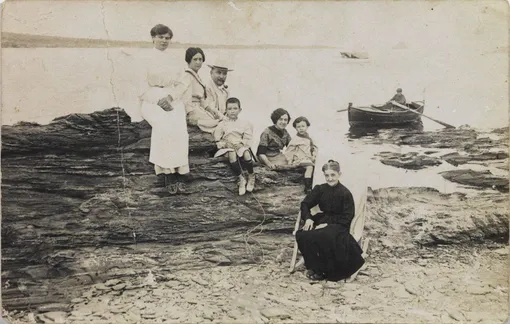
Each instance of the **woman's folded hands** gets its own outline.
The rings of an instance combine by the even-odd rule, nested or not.
[[[173,101],[172,97],[169,95],[163,98],[158,101],[158,106],[159,106],[166,111],[172,111],[173,109],[172,105],[171,107],[171,102]]]

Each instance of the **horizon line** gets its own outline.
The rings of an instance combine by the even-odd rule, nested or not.
[[[137,45],[143,47],[152,45],[151,41],[141,40],[118,40],[98,38],[80,38],[60,36],[19,33],[9,32],[1,31],[1,42],[3,48],[32,47],[38,47],[36,45],[45,45],[42,47],[67,47],[80,44],[93,45],[103,45],[100,47],[112,45]],[[340,49],[340,47],[329,45],[308,45],[286,44],[273,44],[269,43],[259,44],[221,44],[199,43],[177,42],[172,42],[171,45],[186,46],[223,47],[254,48],[272,47],[275,48],[297,48],[310,49],[314,48],[323,49]],[[356,51],[341,51],[348,53],[365,53]],[[49,43],[52,41],[56,43],[53,44]]]

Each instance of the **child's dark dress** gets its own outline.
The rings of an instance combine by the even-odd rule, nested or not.
[[[306,268],[317,273],[324,273],[328,280],[335,281],[347,278],[359,270],[364,263],[362,256],[363,251],[350,233],[350,225],[354,215],[354,201],[351,192],[339,182],[335,187],[324,183],[314,187],[301,203],[301,215],[303,220],[310,218],[314,221],[314,227],[320,224],[327,223],[327,227],[316,230],[305,231],[301,230],[296,233],[296,239],[300,250],[304,258]],[[321,208],[321,213],[311,216],[310,209],[317,205]]]

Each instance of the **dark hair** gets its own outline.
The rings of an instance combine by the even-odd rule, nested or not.
[[[187,49],[185,55],[185,61],[189,64],[190,64],[192,59],[195,55],[199,53],[202,55],[203,61],[204,63],[205,61],[205,55],[201,48],[195,47],[191,47]]]
[[[293,127],[296,128],[296,125],[299,123],[304,121],[308,127],[309,126],[311,125],[309,121],[306,117],[301,116],[297,118],[296,118],[293,123]]]
[[[165,25],[161,24],[156,24],[150,31],[151,38],[152,37],[154,37],[158,35],[163,35],[168,33],[172,39],[173,37],[173,33],[171,29]]]
[[[226,100],[226,106],[230,103],[237,103],[239,108],[241,109],[241,104],[239,99],[234,97],[231,97]]]
[[[290,122],[291,118],[290,115],[287,110],[286,110],[282,108],[278,108],[272,112],[271,117],[270,117],[274,125],[275,124],[276,124],[279,119],[284,115],[286,114],[288,117]]]
[[[326,164],[323,165],[322,170],[324,172],[327,170],[333,170],[339,173],[340,173],[340,166],[338,162],[333,160],[329,160]]]

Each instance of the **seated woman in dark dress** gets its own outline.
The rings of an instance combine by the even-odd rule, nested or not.
[[[291,118],[288,112],[284,108],[279,108],[271,113],[271,119],[274,125],[266,128],[262,133],[257,151],[257,155],[262,163],[267,167],[271,169],[275,169],[284,168],[288,166],[287,158],[285,156],[281,151],[289,144],[291,139],[290,135],[285,128],[286,128]]]
[[[301,203],[301,216],[305,221],[303,228],[296,233],[296,239],[307,269],[307,277],[313,280],[321,280],[325,279],[335,281],[346,279],[359,270],[364,263],[362,255],[363,251],[350,233],[350,226],[355,214],[355,207],[353,197],[350,191],[339,182],[340,172],[340,167],[338,162],[331,160],[322,167],[326,183],[314,187]],[[310,210],[318,205],[322,212],[312,216]]]

